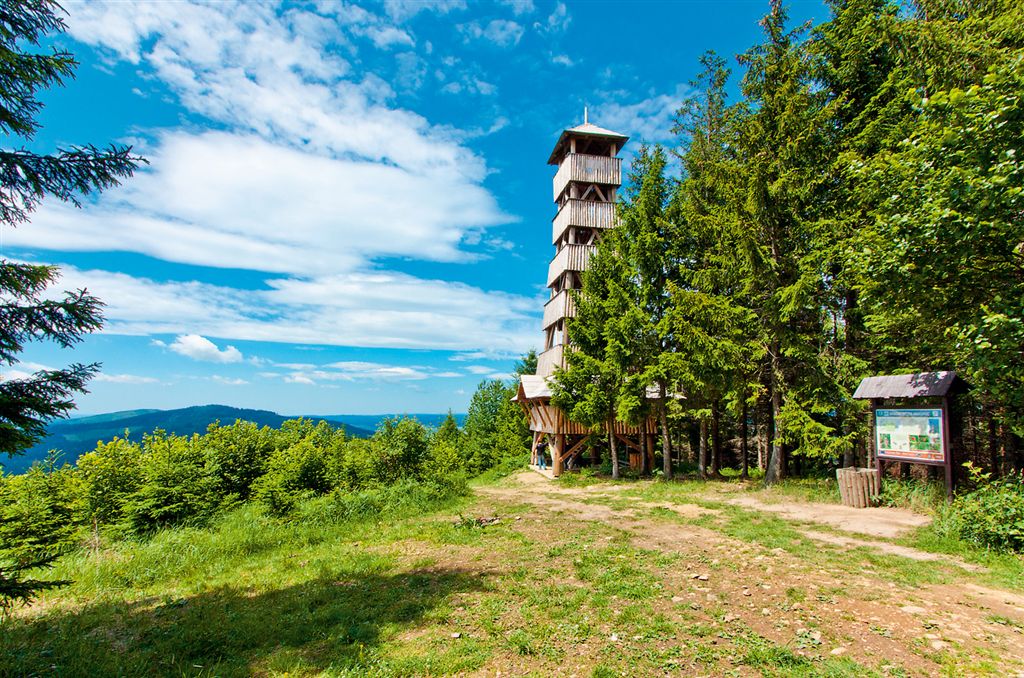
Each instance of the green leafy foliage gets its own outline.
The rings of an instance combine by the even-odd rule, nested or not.
[[[524,412],[512,400],[516,393],[515,387],[498,380],[489,379],[481,382],[471,400],[465,421],[462,454],[468,471],[474,476],[488,469],[509,463],[516,467],[525,465],[530,444],[530,439]],[[526,370],[535,369],[525,362],[518,369]]]
[[[121,438],[115,438],[107,443],[100,442],[94,451],[82,456],[77,462],[78,502],[79,518],[86,523],[110,525],[121,523],[126,517],[124,510],[129,498],[138,490],[143,481],[141,468],[142,452],[140,445]]]
[[[168,435],[160,430],[144,437],[138,466],[139,472],[138,488],[127,497],[123,509],[126,521],[134,532],[145,534],[161,528],[180,524],[201,522],[212,515],[220,508],[221,500],[216,478],[209,464],[199,435],[188,438]]]
[[[55,581],[37,581],[24,578],[25,573],[36,569],[49,567],[57,557],[70,548],[74,542],[75,525],[73,520],[74,480],[69,467],[57,468],[52,458],[19,476],[0,476],[0,573],[4,587],[0,592],[0,615],[17,602],[28,602],[37,591],[59,586],[67,582]]]
[[[1024,473],[1013,473],[997,480],[972,465],[968,465],[972,481],[977,489],[957,497],[944,518],[949,528],[961,538],[971,543],[998,551],[1024,552]]]

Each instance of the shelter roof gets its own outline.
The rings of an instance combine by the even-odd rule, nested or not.
[[[540,398],[550,398],[552,394],[551,389],[545,377],[537,375],[522,375],[520,379],[520,386],[519,395],[524,399],[530,400]]]
[[[587,122],[575,127],[563,130],[549,158],[548,164],[557,164],[565,153],[565,148],[568,144],[571,136],[600,138],[616,142],[620,148],[628,141],[629,137],[613,131],[602,128],[591,123]]]
[[[863,379],[853,395],[854,399],[937,397],[946,396],[952,392],[966,389],[967,384],[952,371],[940,371],[923,373],[869,377]]]
[[[538,375],[521,375],[519,389],[517,394],[512,401],[527,400],[531,400],[541,398],[550,398],[552,395],[552,390],[548,378]],[[657,400],[660,396],[658,386],[649,386],[646,390],[646,398],[652,400]],[[679,393],[669,392],[668,397],[672,399],[685,399],[685,396]]]

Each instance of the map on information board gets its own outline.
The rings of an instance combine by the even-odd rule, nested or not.
[[[928,463],[944,463],[942,409],[878,409],[875,413],[876,446],[878,457],[884,459],[895,459]]]

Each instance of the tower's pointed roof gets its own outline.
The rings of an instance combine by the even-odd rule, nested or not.
[[[575,127],[563,130],[549,158],[548,164],[557,164],[566,151],[570,138],[574,137],[581,138],[598,138],[616,142],[620,148],[628,141],[629,137],[621,134],[598,126],[588,122],[584,123]]]

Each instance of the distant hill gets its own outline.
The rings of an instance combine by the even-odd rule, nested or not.
[[[48,426],[48,435],[42,442],[20,455],[10,458],[0,458],[0,464],[8,474],[24,472],[35,462],[45,458],[49,450],[56,449],[62,452],[62,461],[75,462],[79,456],[94,449],[98,441],[107,441],[116,436],[124,436],[126,429],[130,438],[140,440],[143,434],[159,428],[178,435],[190,435],[194,433],[205,433],[210,423],[219,420],[224,426],[241,419],[278,429],[285,420],[297,418],[263,410],[243,409],[220,405],[203,405],[171,410],[140,409],[55,421]],[[307,417],[316,420],[325,420],[344,426],[348,435],[355,437],[370,437],[380,417],[370,417],[374,422],[372,427],[362,427],[343,416]],[[355,418],[362,421],[362,415]]]
[[[406,413],[404,414],[385,414],[363,415],[342,414],[336,415],[324,415],[311,418],[340,422],[348,426],[353,426],[371,431],[375,431],[382,420],[391,417],[407,417],[414,418],[426,426],[432,428],[439,426],[447,416],[447,413]],[[463,426],[466,414],[453,414],[459,426]]]

